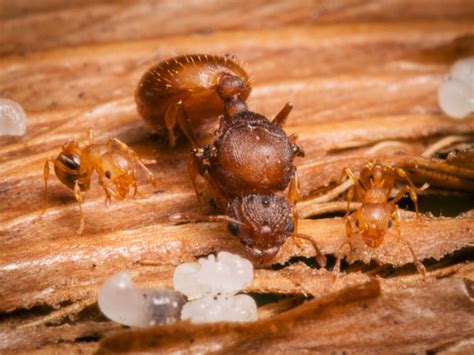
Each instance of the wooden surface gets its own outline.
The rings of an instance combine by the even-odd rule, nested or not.
[[[0,137],[0,349],[37,349],[42,352],[93,352],[103,334],[116,332],[117,326],[101,317],[95,306],[98,287],[111,273],[128,268],[141,286],[171,285],[172,269],[178,264],[221,249],[241,253],[240,245],[220,224],[170,225],[167,217],[175,212],[197,211],[196,200],[186,173],[186,160],[190,147],[185,141],[173,150],[150,136],[135,109],[133,93],[141,74],[155,62],[180,53],[235,54],[248,71],[254,82],[248,107],[272,118],[288,100],[296,105],[285,128],[288,133],[298,132],[307,157],[295,160],[301,179],[302,204],[337,182],[345,166],[357,171],[370,159],[377,158],[391,164],[401,165],[431,184],[439,205],[442,197],[470,199],[474,177],[472,171],[429,170],[431,159],[418,157],[427,147],[445,136],[456,134],[473,138],[474,119],[452,120],[440,113],[435,91],[452,63],[459,58],[474,54],[474,3],[470,1],[283,1],[271,2],[183,1],[179,7],[174,1],[14,1],[0,0],[0,96],[19,102],[28,113],[28,131],[23,138]],[[115,136],[133,147],[144,158],[157,160],[150,167],[159,181],[159,193],[154,193],[143,175],[139,179],[139,194],[136,198],[113,202],[107,209],[97,183],[84,197],[85,230],[82,236],[74,235],[80,218],[73,194],[52,175],[50,182],[50,209],[41,217],[43,202],[42,168],[46,158],[57,155],[62,144],[69,139],[83,139],[87,128],[92,127],[99,142]],[[407,218],[402,224],[402,235],[411,239],[418,256],[432,267],[433,278],[445,267],[456,267],[471,259],[465,248],[474,244],[474,220],[471,212],[448,218],[423,217],[423,223]],[[259,269],[249,291],[257,293],[301,294],[323,297],[351,285],[367,282],[368,274],[351,272],[341,278],[341,285],[332,287],[330,273],[294,264],[278,270]],[[379,250],[360,249],[357,260],[375,261],[403,270],[399,285],[420,277],[402,266],[412,261],[408,250],[388,236]],[[301,231],[314,237],[327,255],[333,255],[344,236],[344,221],[339,217],[300,221]],[[288,241],[276,261],[283,263],[295,255],[312,256],[309,244],[301,251]],[[472,269],[457,270],[441,277],[473,279]],[[376,144],[395,140],[399,144],[368,155]],[[451,259],[444,257],[460,249],[462,257]],[[156,261],[157,267],[139,265],[142,260]],[[405,344],[400,348],[420,350]],[[470,332],[463,339],[474,338]]]

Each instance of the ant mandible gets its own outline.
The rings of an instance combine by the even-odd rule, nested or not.
[[[392,226],[396,229],[397,237],[406,244],[412,256],[415,265],[419,273],[425,276],[426,272],[424,265],[420,262],[413,249],[410,242],[401,237],[399,228],[400,212],[396,204],[407,192],[415,205],[416,215],[420,219],[417,197],[417,193],[427,188],[427,183],[420,188],[416,188],[406,172],[402,168],[392,167],[378,163],[369,162],[360,172],[358,179],[348,167],[343,172],[353,183],[347,194],[348,203],[346,217],[346,233],[347,239],[340,245],[334,272],[339,273],[342,256],[341,251],[345,244],[348,244],[352,255],[352,241],[354,236],[360,236],[366,245],[371,248],[376,248],[382,243],[387,232]],[[397,177],[405,180],[409,184],[402,187],[392,200],[388,201]],[[363,205],[350,215],[350,204],[353,199],[354,193]]]
[[[188,132],[183,129],[184,120],[189,119],[191,127],[197,140],[203,143],[209,143],[212,139],[212,134],[217,125],[217,117],[224,113],[223,100],[235,97],[245,102],[251,91],[250,80],[244,69],[228,56],[221,56],[202,54],[194,54],[175,57],[162,62],[150,68],[142,77],[136,90],[135,97],[138,111],[152,132],[162,135],[167,133],[170,147],[174,146],[177,138],[183,131],[186,136]]]
[[[45,211],[48,205],[48,191],[49,163],[53,164],[55,173],[59,180],[74,192],[75,197],[79,205],[80,217],[80,223],[76,234],[82,234],[84,226],[84,220],[82,208],[83,199],[81,193],[89,190],[92,176],[95,170],[98,176],[98,182],[105,192],[106,198],[106,205],[110,204],[111,197],[121,200],[125,198],[133,185],[133,197],[137,193],[136,165],[140,166],[146,173],[153,187],[157,188],[157,181],[152,173],[137,156],[135,152],[124,143],[116,138],[108,140],[107,144],[93,144],[93,138],[92,129],[88,129],[88,144],[81,147],[77,141],[72,140],[64,144],[57,158],[48,158],[44,165],[45,199]]]

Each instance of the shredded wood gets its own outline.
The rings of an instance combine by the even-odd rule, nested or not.
[[[471,201],[474,188],[474,165],[472,157],[474,117],[454,121],[440,113],[435,90],[455,60],[474,54],[474,7],[471,0],[436,1],[360,2],[253,2],[244,9],[232,3],[184,1],[180,8],[167,1],[114,2],[81,0],[72,5],[50,0],[35,3],[0,1],[0,95],[20,103],[28,115],[28,131],[23,138],[0,138],[0,352],[36,351],[40,353],[94,353],[105,336],[112,335],[101,343],[103,353],[121,350],[147,351],[296,352],[310,351],[399,352],[473,352],[474,346],[472,291],[473,269],[474,223],[473,206],[456,201]],[[115,271],[128,270],[139,287],[171,287],[174,266],[223,249],[244,256],[242,246],[221,223],[173,224],[168,221],[171,214],[198,211],[196,196],[185,169],[190,145],[183,141],[171,150],[164,141],[150,135],[137,113],[133,96],[137,81],[149,66],[172,55],[203,52],[235,55],[252,77],[252,93],[248,102],[249,108],[272,119],[288,100],[296,106],[284,127],[288,134],[297,133],[306,156],[295,160],[300,180],[299,231],[312,237],[329,259],[328,269],[316,267],[313,245],[305,240],[302,250],[290,238],[272,263],[256,270],[254,280],[244,292],[278,299],[259,308],[259,322],[244,326],[229,325],[193,326],[187,323],[145,331],[116,332],[124,328],[104,318],[95,304],[100,284]],[[75,235],[80,216],[72,192],[50,175],[49,208],[43,212],[43,165],[46,158],[56,156],[67,139],[85,139],[87,129],[92,126],[98,143],[115,136],[129,145],[145,160],[159,182],[158,192],[147,185],[146,176],[139,175],[138,197],[114,202],[107,208],[96,180],[84,197],[85,230],[82,236]],[[340,181],[344,167],[357,173],[370,160],[405,169],[417,186],[430,185],[419,197],[424,213],[416,220],[412,209],[403,209],[399,237],[390,229],[380,247],[371,250],[355,237],[353,254],[340,246],[345,239],[346,192],[351,182]],[[417,273],[406,240],[429,271],[425,280]],[[344,256],[343,271],[337,276],[331,270],[338,252]],[[200,181],[204,202],[210,199],[204,181]],[[209,205],[205,213],[219,213]],[[361,207],[354,201],[351,210]]]

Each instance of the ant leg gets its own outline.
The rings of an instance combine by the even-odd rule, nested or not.
[[[165,116],[165,125],[167,129],[168,132],[169,144],[170,147],[174,147],[176,142],[176,137],[174,132],[174,128],[176,124],[176,105],[170,105],[166,111]]]
[[[51,158],[49,158],[45,161],[43,174],[44,182],[44,205],[43,210],[41,214],[44,214],[48,208],[48,189],[49,169],[49,165],[51,161],[54,165],[54,160]]]
[[[290,203],[292,211],[292,217],[294,228],[293,233],[294,231],[293,238],[295,243],[300,249],[304,248],[302,242],[298,239],[297,235],[298,223],[298,213],[296,208],[296,204],[300,194],[299,191],[299,180],[297,171],[295,170],[294,174],[290,182],[288,190],[288,200]]]
[[[337,281],[337,277],[340,272],[340,267],[343,255],[343,249],[346,244],[349,245],[349,257],[352,261],[353,248],[352,247],[352,237],[354,234],[353,225],[353,221],[354,215],[352,215],[347,218],[346,219],[345,229],[346,233],[346,237],[344,241],[340,244],[336,253],[337,256],[335,265],[333,269],[333,272],[335,276],[335,277]]]
[[[350,204],[352,201],[354,196],[354,192],[355,188],[353,184],[349,189],[347,195],[347,208],[346,213],[344,217],[347,217],[350,213]]]
[[[343,171],[340,181],[345,175],[352,181],[352,185],[349,189],[347,195],[347,209],[345,217],[349,216],[350,210],[350,203],[352,202],[356,189],[357,185],[358,187],[358,179],[349,168],[345,168]]]
[[[400,210],[396,204],[394,207],[395,209],[393,214],[393,228],[394,228],[396,232],[395,236],[396,234],[397,243],[399,243],[401,239],[400,240],[401,235],[400,226]]]
[[[93,129],[89,127],[87,131],[88,143],[90,145],[92,145],[94,140],[93,131]]]
[[[196,137],[192,128],[191,123],[187,114],[184,107],[182,100],[175,104],[175,117],[180,128],[190,141],[194,147],[201,147]]]
[[[300,195],[299,186],[299,177],[297,172],[296,169],[290,181],[288,192],[288,199],[292,207],[295,207]]]
[[[399,211],[397,207],[396,213],[394,215],[394,224],[398,227],[396,228],[398,236],[397,234],[398,239],[405,243],[411,254],[413,259],[413,263],[414,263],[419,274],[420,273],[425,279],[426,275],[426,269],[422,262],[420,261],[416,255],[410,242],[402,237],[400,231],[399,226],[400,222]]]
[[[98,182],[99,184],[103,189],[106,195],[106,197],[105,204],[107,208],[110,205],[112,194],[117,198],[116,194],[113,191],[113,189],[109,189],[109,187],[107,186],[109,183],[109,181],[104,181],[101,176],[102,175],[98,173]]]
[[[292,233],[293,239],[299,248],[301,248],[301,246],[295,241],[299,240],[299,244],[302,241],[298,239],[303,239],[309,241],[312,245],[315,250],[315,257],[317,262],[321,267],[325,267],[326,265],[326,258],[324,254],[321,251],[317,243],[310,236],[303,234],[295,234],[297,233],[293,234]]]
[[[400,168],[396,168],[395,170],[397,175],[404,179],[408,182],[409,186],[405,188],[405,193],[408,192],[412,201],[413,201],[414,205],[415,205],[416,213],[417,218],[420,219],[419,208],[418,203],[417,192],[421,192],[429,186],[425,183],[421,188],[417,188],[413,183],[406,172],[406,171]]]
[[[123,142],[116,138],[111,139],[118,147],[129,155],[132,160],[134,164],[138,164],[147,175],[150,182],[154,188],[158,188],[158,183],[155,176],[154,175],[146,166],[143,162],[138,156],[135,151],[134,151],[127,145]],[[136,184],[135,170],[134,172],[133,170],[135,183]]]
[[[419,260],[414,251],[410,242],[409,241],[402,238],[401,240],[405,243],[409,250],[412,256],[413,260],[414,263],[419,274],[420,273],[424,279],[425,277],[426,279],[426,269],[422,262]]]
[[[305,156],[305,152],[304,151],[296,142],[298,138],[299,137],[297,133],[293,133],[288,137],[288,141],[290,142],[294,156],[303,157]]]
[[[419,220],[420,218],[419,209],[417,201],[417,195],[413,189],[412,191],[412,188],[408,186],[403,186],[399,191],[395,197],[389,202],[392,206],[395,206],[398,201],[408,192],[410,195],[410,197],[414,203],[416,212],[416,216]]]
[[[74,186],[74,191],[75,197],[79,205],[80,217],[80,222],[79,227],[76,233],[79,235],[81,235],[83,231],[84,227],[84,218],[83,214],[82,205],[83,200],[81,194],[81,192],[78,181],[77,179]]]
[[[293,105],[292,104],[288,102],[275,117],[272,121],[272,123],[280,127],[282,127],[285,123],[287,119],[289,114],[292,110],[293,109]]]
[[[186,222],[190,223],[205,222],[222,222],[235,224],[240,225],[246,225],[230,217],[225,215],[205,215],[189,213],[176,213],[169,217],[170,221],[178,223]]]

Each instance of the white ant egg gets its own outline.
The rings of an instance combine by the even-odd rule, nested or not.
[[[0,98],[0,136],[20,136],[25,134],[26,130],[27,122],[27,118],[25,113],[21,106],[17,103],[13,101],[8,99],[4,99]]]
[[[253,277],[253,266],[251,262],[237,255],[226,252],[219,252],[217,256],[211,255],[207,258],[200,258],[197,263],[187,263],[179,265],[175,270],[173,280],[175,290],[180,292],[187,296],[189,300],[200,298],[209,295],[225,294],[230,295],[234,294],[248,286],[251,282]]]
[[[247,295],[233,295],[229,296],[223,295],[217,296],[208,296],[195,300],[189,302],[184,305],[181,315],[182,320],[190,319],[192,323],[232,322],[251,322],[257,320],[257,307],[253,298]]]
[[[474,57],[459,60],[453,65],[447,78],[440,86],[438,90],[438,98],[439,104],[444,113],[453,118],[464,118],[474,111]]]
[[[129,326],[145,327],[162,324],[168,324],[173,323],[180,319],[180,315],[182,307],[185,301],[184,297],[179,293],[170,289],[164,288],[136,288],[130,276],[127,272],[120,272],[109,278],[101,287],[99,292],[98,303],[100,309],[106,317],[118,323]]]

